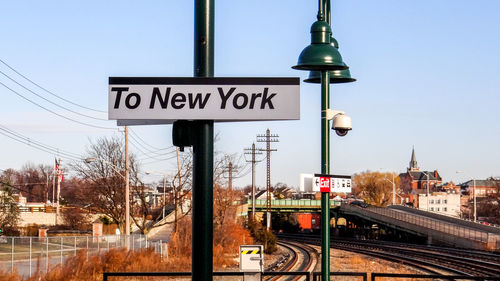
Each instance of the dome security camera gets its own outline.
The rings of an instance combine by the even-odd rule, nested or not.
[[[332,120],[332,130],[335,130],[337,135],[340,136],[346,136],[349,131],[352,130],[352,122],[350,117],[346,115],[343,111],[337,111],[328,109],[327,114],[327,119]]]

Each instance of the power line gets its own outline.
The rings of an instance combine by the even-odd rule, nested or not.
[[[157,154],[154,152],[145,152],[137,146],[136,140],[135,140],[131,138],[130,141],[130,142],[135,149],[143,156],[137,159],[140,161],[148,159],[155,159],[161,161],[163,160],[159,158],[159,157],[167,155],[176,152],[174,151],[170,151],[165,153]],[[151,154],[155,154],[156,155],[151,155]]]
[[[147,162],[143,162],[140,164],[147,165],[159,162],[166,161],[176,158],[178,156],[174,156],[167,158],[154,161]]]
[[[169,149],[173,147],[175,146],[171,146],[163,148],[157,148],[149,144],[145,141],[136,133],[132,130],[130,130],[133,135],[139,140],[146,145],[150,147],[154,150],[157,151]]]
[[[41,89],[50,94],[66,102],[85,109],[97,112],[103,113],[107,113],[106,111],[98,110],[94,109],[84,106],[78,104],[64,98],[46,89],[33,81],[19,72],[15,69],[9,65],[4,61],[0,59],[1,64],[2,63],[14,72],[23,78]]]
[[[143,151],[136,145],[135,140],[134,141],[131,137],[130,141],[130,145],[131,143],[133,147],[139,151],[142,155],[146,156],[146,158],[150,158],[158,160],[160,159],[156,158],[158,157],[147,155],[152,153],[146,153]]]
[[[49,146],[32,142],[28,139],[25,139],[17,136],[9,132],[2,128],[0,128],[0,134],[5,136],[11,139],[39,150],[50,154],[53,155],[55,154],[67,159],[74,160],[79,160],[83,159],[80,157],[76,157],[72,155],[69,153],[63,152],[57,149],[54,149]]]
[[[32,90],[28,88],[9,76],[0,70],[0,74],[4,75],[7,78],[21,87],[35,95],[40,98],[58,107],[68,111],[75,114],[85,117],[97,120],[104,121],[108,121],[108,119],[100,118],[88,115],[81,113],[75,111],[58,104],[38,94]]]
[[[158,154],[159,150],[160,151],[165,149],[160,149],[152,150],[147,147],[140,142],[137,138],[132,135],[130,135],[131,139],[133,139],[137,145],[138,145],[147,151],[147,152],[143,154]],[[168,149],[167,147],[166,149]]]
[[[7,126],[0,125],[0,130],[2,130],[10,134],[34,144],[56,151],[58,153],[63,153],[73,157],[81,159],[80,158],[82,157],[78,154],[74,153],[65,151],[53,146],[48,145],[38,141],[34,140],[15,131],[6,127]]]
[[[55,112],[33,101],[32,101],[16,91],[12,89],[3,83],[1,81],[0,84],[15,94],[27,101],[51,113],[67,120],[83,125],[96,128],[103,129],[112,130],[116,130],[116,128],[107,127],[99,126],[79,121],[65,116]]]

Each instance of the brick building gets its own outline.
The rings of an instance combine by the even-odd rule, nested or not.
[[[500,191],[500,180],[492,178],[485,180],[475,180],[475,189],[476,197],[497,196]],[[462,192],[469,195],[469,198],[473,198],[474,180],[470,180],[461,184]]]
[[[400,188],[401,194],[407,204],[418,207],[418,194],[427,194],[427,192],[431,193],[438,190],[437,186],[442,186],[442,179],[437,170],[431,171],[420,171],[417,162],[415,155],[415,151],[413,147],[410,161],[406,173],[399,174],[400,182]]]

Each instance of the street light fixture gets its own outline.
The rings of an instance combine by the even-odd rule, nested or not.
[[[332,36],[330,24],[330,7],[329,0],[319,0],[317,21],[311,26],[311,44],[304,49],[299,56],[297,65],[291,68],[301,70],[318,71],[320,78],[318,82],[321,82],[321,174],[330,174],[330,163],[329,150],[330,128],[327,113],[329,109],[329,96],[331,77],[330,78],[331,71],[338,71],[347,70],[348,66],[344,63],[338,49],[331,43],[336,41]],[[329,192],[322,192],[321,197],[321,247],[322,257],[321,264],[322,280],[330,280],[330,235],[329,231],[330,211]],[[325,21],[325,10],[328,12],[326,18],[328,22]]]
[[[394,174],[392,174],[392,181],[384,177],[384,181],[385,180],[391,183],[392,185],[392,205],[396,205],[396,192],[395,183]]]
[[[476,182],[475,178],[471,177],[469,174],[464,171],[456,171],[456,173],[463,173],[467,176],[471,178],[473,182],[473,221],[476,222],[477,218],[476,200]]]
[[[85,157],[84,162],[88,164],[99,161],[105,163],[110,167],[118,174],[124,178],[125,182],[125,235],[129,236],[130,234],[130,212],[129,191],[129,185],[128,168],[128,164],[125,170],[126,175],[125,176],[121,174],[121,172],[118,167],[117,167],[112,163],[104,159],[98,158],[86,158]]]
[[[329,71],[330,77],[330,83],[336,84],[341,83],[347,83],[356,81],[356,79],[352,78],[349,69],[346,69],[342,70],[335,70]],[[304,80],[304,82],[309,83],[314,83],[318,84],[321,83],[321,73],[318,71],[311,71],[308,78]],[[331,37],[330,38],[330,44],[337,49],[339,48],[338,43],[338,42],[335,38]],[[327,13],[329,13],[328,10]]]
[[[426,175],[427,179],[427,187],[426,191],[427,189],[426,193],[428,194],[426,194],[427,200],[427,211],[429,211],[429,195],[430,197],[429,190],[429,173],[427,172],[422,172]]]
[[[341,70],[348,69],[348,67],[343,61],[338,49],[331,45],[330,39],[332,32],[330,25],[322,19],[317,19],[319,20],[313,23],[310,30],[311,36],[311,44],[304,49],[299,56],[297,65],[293,66],[292,69],[303,70],[313,70],[318,71]]]

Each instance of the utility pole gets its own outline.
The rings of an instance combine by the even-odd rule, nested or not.
[[[57,174],[57,196],[56,215],[56,226],[59,222],[60,214],[60,191],[61,185],[62,163],[60,157],[59,159],[56,172]]]
[[[252,164],[252,221],[255,221],[255,195],[256,191],[255,178],[255,171],[256,163],[261,161],[262,160],[256,161],[256,154],[262,154],[262,152],[260,151],[256,151],[255,144],[254,142],[251,149],[249,148],[245,149],[244,155],[245,154],[251,154],[252,156],[252,160],[250,161],[246,160],[246,162],[251,162]]]
[[[52,200],[51,205],[54,206],[55,202],[55,185],[56,177],[54,175],[54,171],[53,169],[52,180]]]
[[[232,162],[229,162],[228,168],[229,176],[228,187],[228,191],[231,191],[232,189],[232,177],[233,167]]]
[[[47,173],[46,178],[46,183],[45,198],[45,202],[43,203],[47,204],[48,200],[49,188],[49,173]]]
[[[128,138],[128,126],[125,126],[125,236],[126,234],[128,238],[130,234],[130,209],[129,190],[129,159]]]
[[[181,171],[180,158],[179,151],[179,147],[176,147],[177,160],[177,164],[178,172],[177,170],[178,182],[178,186],[176,189],[175,184],[172,184],[174,189],[174,209],[175,207],[174,214],[174,231],[178,230],[177,229],[178,215],[177,211],[178,205],[177,207],[178,202],[177,197],[178,197],[177,188],[182,188]]]
[[[267,152],[266,159],[267,157],[267,171],[266,194],[266,227],[269,232],[271,229],[271,194],[270,187],[271,189],[270,170],[270,157],[271,151],[277,151],[277,149],[271,149],[271,142],[279,142],[278,135],[271,135],[268,128],[265,135],[257,135],[257,142],[266,142],[266,149],[260,149],[258,150]]]

